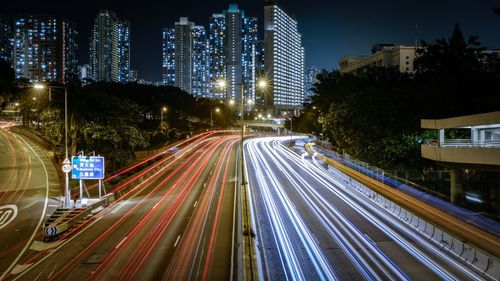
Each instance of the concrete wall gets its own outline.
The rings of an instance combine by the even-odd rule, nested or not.
[[[500,124],[500,111],[494,112],[479,114],[456,117],[449,118],[443,119],[421,119],[421,128],[428,129],[440,129],[457,128],[469,126],[476,126],[496,124]]]

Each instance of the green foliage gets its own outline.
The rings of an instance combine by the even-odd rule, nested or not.
[[[15,72],[11,67],[9,63],[1,59],[0,60],[0,112],[4,109],[8,102],[9,102],[14,98],[16,98],[18,90],[15,81]]]

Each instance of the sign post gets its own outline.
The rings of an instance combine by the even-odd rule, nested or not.
[[[66,208],[70,208],[70,199],[69,180],[69,172],[71,172],[72,168],[72,166],[70,160],[67,158],[65,158],[62,164],[62,170],[64,174],[65,172],[65,179],[66,185],[65,183],[64,202],[64,207]]]
[[[91,179],[95,180],[104,179],[105,169],[105,164],[104,157],[100,156],[76,156],[78,157],[72,156],[72,174],[71,178],[75,180],[82,180]]]
[[[71,178],[75,180],[79,180],[80,186],[80,202],[82,202],[83,196],[83,180],[99,180],[99,197],[101,197],[101,184],[105,174],[105,161],[104,157],[100,156],[73,156],[71,159],[71,174],[72,172]]]

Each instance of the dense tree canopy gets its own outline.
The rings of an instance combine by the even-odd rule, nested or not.
[[[4,109],[8,102],[15,96],[17,92],[17,88],[15,84],[15,72],[11,67],[9,63],[1,59],[0,60],[0,111]]]
[[[213,115],[215,126],[228,127],[235,119],[234,111],[219,101],[204,99],[197,99],[191,95],[175,87],[159,87],[135,84],[105,83],[96,83],[83,87],[76,80],[68,86],[69,140],[72,155],[82,150],[87,152],[94,151],[112,160],[119,166],[125,164],[133,155],[134,150],[163,144],[178,133],[210,127],[210,111],[215,112],[215,108],[219,109],[218,113]],[[37,92],[30,88],[26,88],[21,91],[21,105],[24,125],[32,128],[48,138],[62,152],[64,137],[64,100],[63,89],[52,89],[52,101],[48,100],[47,90]],[[168,108],[162,114],[163,107]],[[161,114],[164,122],[160,122]]]

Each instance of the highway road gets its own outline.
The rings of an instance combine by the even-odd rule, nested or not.
[[[39,254],[23,262],[24,270],[20,273],[8,275],[8,279],[17,280],[175,280],[231,280],[235,273],[235,215],[237,203],[235,191],[237,175],[237,149],[239,140],[238,136],[227,135],[199,139],[171,156],[167,165],[137,186],[121,199],[99,213],[80,227],[78,231],[53,242],[43,243]]]
[[[58,202],[57,197],[60,193],[57,172],[48,155],[46,150],[31,141],[27,138],[10,132],[4,128],[0,128],[0,257],[0,280],[6,272],[15,269],[16,263],[28,249],[33,241],[46,215],[57,208]]]
[[[337,180],[322,165],[301,152],[301,146],[290,149],[286,145],[291,137],[280,138],[261,138],[245,141],[245,157],[254,218],[253,224],[256,233],[258,254],[257,259],[260,269],[261,278],[267,280],[484,280],[483,276],[456,257],[444,251],[396,217],[392,215],[352,188]]]

